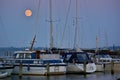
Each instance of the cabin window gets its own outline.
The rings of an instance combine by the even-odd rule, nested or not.
[[[25,59],[31,59],[31,55],[26,53],[25,55]]]
[[[16,54],[15,57],[17,59],[19,59],[19,54]]]
[[[19,58],[20,56],[20,59],[22,59],[24,58],[24,54],[22,54],[24,53],[20,54]]]
[[[102,55],[97,55],[94,57],[98,58],[102,58]]]
[[[31,59],[31,54],[24,53],[20,53],[15,55],[16,57],[14,58],[19,59]]]
[[[104,58],[112,58],[108,55],[103,55]]]
[[[67,60],[68,61],[72,55],[67,55],[66,61]]]
[[[24,54],[22,53],[18,54],[16,56],[17,59],[23,59],[24,58]]]
[[[88,60],[88,58],[86,54],[77,54],[77,57],[79,61],[83,61]]]

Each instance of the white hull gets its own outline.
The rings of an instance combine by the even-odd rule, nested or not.
[[[7,77],[8,73],[9,72],[0,72],[0,78],[2,78]]]
[[[24,75],[48,75],[46,74],[52,75],[61,74],[65,74],[66,72],[66,66],[65,65],[61,66],[55,65],[57,66],[49,66],[49,71],[48,68],[45,66],[40,66],[38,65],[30,66],[28,70],[28,66],[24,66],[23,64],[22,68],[22,72],[21,73]],[[13,74],[19,74],[20,73],[20,67],[19,66],[15,66],[14,71],[13,69]]]
[[[67,69],[67,73],[79,73],[84,72],[84,65],[82,64],[74,63],[76,64],[72,63],[68,63]],[[86,66],[86,73],[92,73],[96,71],[96,65],[93,63],[88,63]]]
[[[8,74],[9,77],[12,73],[13,71],[13,69],[7,69],[5,70]]]
[[[41,52],[41,53],[40,55],[40,51],[16,51],[14,55],[15,57],[16,58],[12,61],[16,61],[14,63],[15,68],[14,66],[13,74],[18,74],[23,75],[21,74],[26,75],[49,75],[56,74],[54,75],[59,74],[65,74],[66,72],[66,63],[62,63],[64,62],[60,59],[60,55],[58,54],[45,54]]]
[[[96,71],[98,72],[100,72],[104,71],[104,69],[103,64],[96,64],[96,69],[97,67]]]
[[[8,77],[9,76],[12,74],[13,70],[13,68],[9,68],[11,69],[0,69],[0,72],[6,72]]]

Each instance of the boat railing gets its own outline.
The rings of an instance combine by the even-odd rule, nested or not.
[[[37,59],[7,59],[3,61],[5,62],[3,63],[8,64],[14,64],[12,65],[17,64],[21,64],[19,63],[26,64],[46,64],[48,63],[57,64],[55,63],[59,64],[57,63],[61,64],[63,62],[60,60],[49,60],[45,59],[47,60]]]
[[[22,63],[35,64],[42,64],[44,62],[40,59],[7,59],[3,61],[5,62],[3,63],[10,64],[17,64],[15,63],[19,64],[17,63]]]

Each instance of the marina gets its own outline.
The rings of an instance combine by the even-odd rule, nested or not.
[[[1,79],[7,80],[11,79],[10,78],[22,80],[27,79],[40,79],[38,78],[45,80],[47,79],[48,80],[56,79],[59,80],[65,79],[70,80],[76,80],[80,79],[87,80],[96,80],[98,76],[100,78],[97,80],[104,80],[105,78],[111,80],[119,80],[120,70],[120,63],[115,61],[110,58],[110,59],[109,63],[105,61],[105,63],[102,63],[103,61],[99,63],[100,64],[96,63],[94,65],[96,66],[96,70],[95,70],[92,72],[86,72],[87,70],[87,65],[91,63],[93,64],[92,61],[92,59],[90,60],[88,55],[86,55],[86,52],[75,52],[70,50],[69,54],[67,49],[67,51],[66,54],[60,56],[59,54],[55,54],[56,52],[56,50],[51,50],[55,53],[53,54],[49,53],[48,55],[44,50],[39,50],[42,52],[36,51],[16,51],[15,49],[13,56],[14,59],[13,60],[11,55],[11,59],[6,57],[10,57],[9,55],[4,58],[4,64],[11,63],[11,64],[13,63],[14,64],[14,68],[11,75],[3,78]],[[80,70],[77,69],[77,65],[82,66]],[[83,58],[80,58],[81,53],[83,56],[84,54],[84,60],[81,59]],[[83,66],[85,66],[84,62],[88,62],[86,64],[86,68]],[[76,53],[79,57],[75,57],[75,55]],[[63,51],[61,51],[61,54],[63,54]],[[54,67],[57,66],[59,66],[59,68]],[[97,70],[98,67],[101,70]],[[72,56],[73,52],[74,54],[74,56]],[[88,58],[85,58],[85,54],[86,56]],[[52,70],[56,70],[57,71],[52,71]],[[76,60],[72,60],[72,59],[76,59]],[[48,65],[47,63],[49,63],[49,66]],[[70,77],[73,76],[73,78]],[[68,54],[68,59],[67,57]],[[63,62],[65,63],[60,63]],[[75,70],[77,71],[72,71]],[[89,78],[92,77],[94,78]],[[58,49],[57,51],[59,51]],[[88,67],[90,67],[89,65]],[[49,67],[49,69],[47,68]],[[62,56],[64,57],[61,57]],[[71,59],[70,57],[71,56]],[[78,61],[77,59],[78,58]],[[81,64],[82,62],[82,65]],[[81,71],[82,70],[84,71]]]
[[[30,1],[24,0],[19,1],[15,0],[0,0],[0,40],[0,80],[120,80],[120,39],[118,36],[120,28],[119,19],[119,12],[120,14],[119,7],[119,1],[99,0],[101,1],[91,0],[28,0]],[[30,37],[33,35],[33,38]]]

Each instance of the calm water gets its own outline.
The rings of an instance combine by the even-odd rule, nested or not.
[[[22,76],[22,78],[18,78],[20,77],[16,75],[12,75],[11,77],[3,78],[5,79],[0,79],[1,80],[117,80],[117,78],[120,78],[120,74],[116,73],[118,74],[111,75],[110,73],[105,73],[105,74],[101,72],[96,72],[98,73],[88,74],[86,75],[86,79],[84,75],[76,74],[69,74],[65,75],[53,76],[45,77],[47,76]]]

